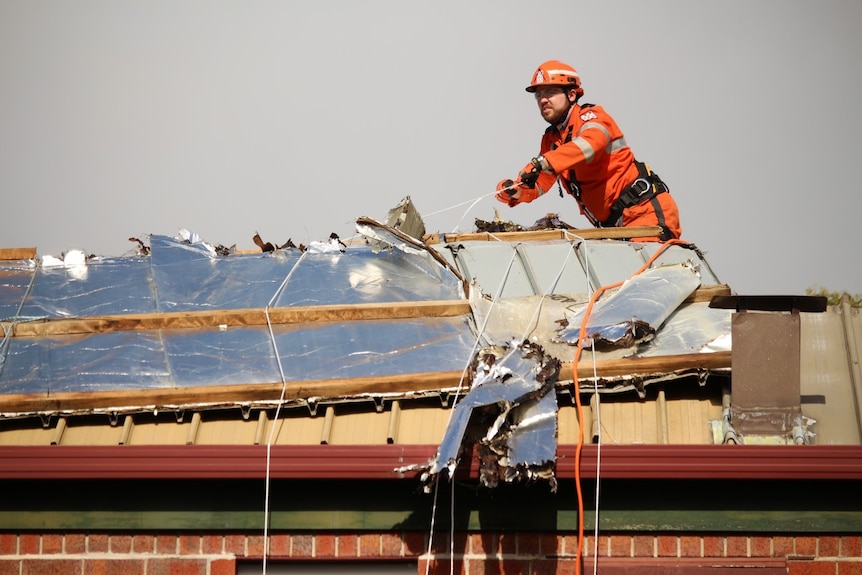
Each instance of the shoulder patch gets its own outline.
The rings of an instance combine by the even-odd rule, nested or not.
[[[580,114],[580,119],[585,122],[590,120],[595,119],[598,117],[596,113],[592,110],[588,110]]]

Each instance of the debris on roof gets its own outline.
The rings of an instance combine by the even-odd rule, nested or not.
[[[489,222],[478,218],[474,221],[477,232],[486,232],[491,233],[508,232],[531,231],[555,229],[572,230],[576,228],[559,219],[559,214],[553,213],[549,213],[535,222],[532,226],[526,227],[510,221],[506,221],[501,218],[498,211],[494,209],[495,216],[493,220]]]
[[[665,321],[700,285],[699,275],[695,266],[690,261],[682,264],[671,264],[647,270],[625,281],[616,293],[598,301],[594,308],[583,306],[561,322],[560,340],[575,346],[579,342],[582,325],[586,320],[584,347],[603,346],[628,347],[650,341]]]
[[[507,482],[545,480],[550,483],[552,491],[556,491],[554,472],[557,445],[556,402],[555,384],[559,375],[560,361],[545,354],[541,347],[527,341],[498,348],[479,351],[471,367],[474,379],[467,394],[454,408],[444,437],[437,454],[429,463],[422,477],[429,492],[431,483],[443,469],[447,469],[451,478],[462,454],[472,442],[476,444],[480,463],[480,480],[486,487],[496,487],[500,481]]]

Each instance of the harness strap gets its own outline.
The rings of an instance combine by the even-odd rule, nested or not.
[[[638,177],[628,186],[622,192],[611,208],[609,217],[601,223],[605,227],[615,226],[620,219],[624,209],[649,201],[659,194],[669,192],[669,188],[658,175],[651,170],[646,163],[635,161],[638,171]]]

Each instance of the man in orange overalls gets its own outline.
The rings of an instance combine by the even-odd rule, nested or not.
[[[534,73],[527,91],[534,94],[542,117],[550,124],[541,141],[540,154],[522,169],[517,180],[503,180],[497,186],[496,199],[511,206],[532,201],[550,190],[556,180],[577,200],[581,211],[595,227],[643,226],[660,226],[662,230],[660,237],[638,238],[643,241],[664,241],[681,236],[678,208],[666,185],[647,165],[636,160],[616,122],[601,106],[578,102],[584,93],[577,70],[563,62],[551,60],[541,64]]]

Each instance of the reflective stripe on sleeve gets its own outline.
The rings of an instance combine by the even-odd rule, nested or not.
[[[573,139],[572,139],[571,143],[577,146],[581,151],[585,158],[586,163],[591,163],[595,156],[594,150],[588,141],[583,138],[579,136]]]
[[[599,129],[604,135],[607,141],[610,141],[611,139],[610,133],[604,125],[594,122],[589,122],[582,125],[578,132],[578,136],[582,135],[586,130],[591,129]]]
[[[621,149],[627,146],[626,142],[623,136],[610,142],[607,147],[606,150],[607,153],[611,153]]]

